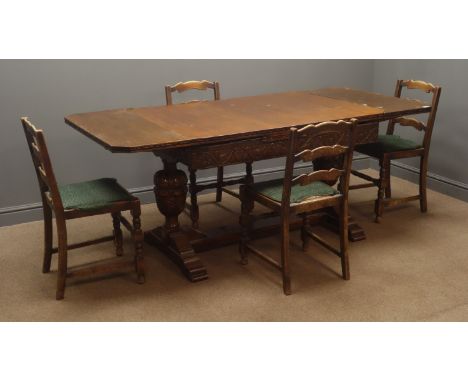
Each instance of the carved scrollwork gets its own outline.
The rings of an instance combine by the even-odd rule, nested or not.
[[[276,157],[280,157],[286,154],[287,144],[287,140],[282,140],[274,142],[264,142],[258,139],[247,141],[242,141],[234,143],[222,144],[201,149],[186,150],[178,156],[179,160],[193,169],[199,169],[243,163],[252,162]]]
[[[187,192],[187,177],[184,171],[178,170],[173,171],[161,170],[154,175],[154,191],[158,208],[166,218],[165,228],[169,231],[173,231],[178,229],[179,225],[177,217],[184,209]]]
[[[379,127],[378,123],[374,123],[370,124],[357,125],[354,134],[354,140],[355,144],[359,144],[372,143],[377,141],[378,135],[378,127]]]
[[[181,149],[176,150],[166,153],[155,153],[163,157],[170,157],[188,166],[192,169],[204,169],[235,164],[245,163],[286,156],[288,149],[288,135],[286,130],[280,133],[269,134],[262,138],[255,138],[247,140],[219,144],[201,147]],[[298,152],[307,149],[314,149],[322,146],[347,145],[347,137],[344,129],[337,126],[323,131],[317,132],[312,129],[308,132],[304,134],[302,139],[298,142],[296,148]],[[364,125],[358,125],[355,131],[355,142],[359,144],[373,142],[377,141],[378,129],[378,124],[366,124]]]

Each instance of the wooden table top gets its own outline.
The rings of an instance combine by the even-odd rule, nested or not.
[[[399,116],[410,113],[401,113],[408,109],[415,109],[411,113],[416,114],[430,111],[431,107],[430,105],[418,100],[401,98],[358,90],[346,88],[325,88],[311,91],[311,93],[321,96],[339,100],[344,100],[376,108],[380,108],[384,109],[385,117],[390,120],[393,116]]]
[[[75,114],[66,117],[65,122],[113,152],[136,152],[178,148],[264,136],[269,132],[331,120],[356,118],[362,121],[379,121],[389,119],[394,115],[416,114],[430,111],[430,106],[416,100],[401,99],[367,92],[341,88],[329,88],[312,91],[300,91],[252,96],[213,101],[163,106],[121,109]]]

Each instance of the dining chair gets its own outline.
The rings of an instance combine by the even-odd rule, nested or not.
[[[145,282],[142,248],[143,234],[141,229],[140,214],[140,200],[133,196],[112,178],[104,178],[83,182],[64,185],[57,184],[48,152],[43,131],[38,129],[25,116],[21,120],[38,180],[42,201],[44,224],[44,254],[42,270],[44,274],[50,272],[52,255],[58,252],[58,273],[56,293],[56,300],[63,300],[67,278],[86,277],[121,272],[125,270],[136,270],[138,283]],[[112,215],[113,229],[113,235],[74,244],[68,244],[67,237],[67,220],[104,214]],[[114,241],[117,258],[103,260],[75,267],[67,267],[68,251],[79,248],[112,240]],[[123,238],[120,225],[121,223],[129,230],[134,240],[135,256],[130,259],[123,256]],[[58,247],[53,247],[53,214],[55,215],[58,240]],[[122,211],[130,211],[133,219],[133,225],[121,215]]]
[[[341,258],[342,277],[348,281],[350,277],[348,254],[348,189],[353,149],[353,133],[357,120],[348,121],[326,122],[315,125],[309,125],[299,129],[291,127],[289,135],[289,148],[285,166],[284,179],[241,185],[240,189],[242,205],[240,222],[242,227],[240,246],[241,264],[247,264],[248,252],[255,254],[282,272],[283,292],[287,295],[291,294],[291,287],[289,245],[290,215],[298,215],[302,217],[301,235],[303,250],[307,250],[308,239],[311,238]],[[250,234],[254,220],[262,218],[261,214],[256,217],[250,215],[255,201],[280,215],[281,239],[281,253],[279,262],[270,256],[252,246]],[[338,250],[319,236],[311,231],[309,221],[311,216],[327,209],[334,209],[338,216],[340,246]],[[294,176],[294,167],[296,162],[315,162],[325,160],[334,164],[332,168],[318,170]],[[336,189],[333,185],[339,180]]]
[[[204,190],[216,188],[216,202],[222,202],[222,191],[239,199],[239,193],[233,190],[226,188],[228,186],[245,183],[247,180],[252,178],[252,163],[246,163],[246,176],[225,181],[224,178],[224,166],[217,167],[217,177],[216,182],[205,184],[197,184],[196,169],[192,168],[189,163],[183,163],[188,167],[190,183],[189,187],[190,197],[190,204],[186,204],[189,210],[193,228],[199,228],[199,210],[197,198],[197,194]],[[165,86],[166,102],[167,105],[173,105],[173,100],[172,93],[176,92],[181,93],[190,90],[199,90],[204,91],[208,89],[213,90],[213,100],[220,100],[220,87],[218,82],[212,82],[205,80],[200,81],[194,81],[180,82],[172,86]],[[199,100],[192,100],[184,103],[203,102]]]
[[[400,98],[403,88],[425,92],[432,93],[431,107],[426,123],[414,118],[401,117],[390,120],[385,135],[379,135],[376,143],[355,146],[355,151],[369,156],[379,160],[379,177],[375,178],[356,170],[352,170],[352,174],[370,182],[362,184],[350,186],[350,190],[376,186],[378,190],[375,205],[375,221],[380,222],[385,207],[398,205],[419,199],[421,212],[427,212],[427,172],[430,143],[441,92],[441,87],[423,81],[409,80],[397,80],[394,96]],[[418,195],[399,198],[391,198],[390,172],[391,160],[401,159],[419,156],[420,160],[419,183],[419,191]],[[394,131],[396,125],[414,128],[424,134],[421,143],[395,135]]]

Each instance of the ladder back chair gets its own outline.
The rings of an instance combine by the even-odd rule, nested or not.
[[[44,274],[50,272],[52,255],[58,252],[58,273],[56,295],[57,300],[63,299],[67,278],[76,277],[85,277],[125,271],[136,271],[138,283],[145,283],[142,248],[143,234],[140,221],[140,200],[130,194],[112,178],[105,178],[84,182],[59,186],[56,181],[46,144],[43,131],[36,128],[25,116],[21,120],[38,180],[42,201],[44,221],[44,254],[42,270]],[[74,244],[68,244],[66,220],[104,214],[111,213],[113,225],[113,235]],[[113,240],[115,245],[117,258],[99,261],[74,267],[67,267],[67,257],[68,251],[74,249]],[[135,249],[135,256],[130,259],[123,257],[123,238],[120,226],[121,222],[130,231],[134,241]],[[58,247],[53,247],[53,213],[56,219],[58,242]],[[133,219],[133,226],[120,214],[124,211],[130,211]]]
[[[197,184],[196,169],[191,168],[190,164],[184,163],[189,169],[189,175],[190,183],[189,187],[190,195],[190,205],[186,205],[189,209],[193,227],[198,229],[199,213],[197,195],[200,191],[216,188],[216,202],[222,202],[222,191],[238,198],[240,194],[225,187],[244,183],[252,178],[252,163],[246,163],[246,176],[241,178],[224,181],[224,170],[223,166],[217,167],[217,177],[216,182],[202,185]],[[200,81],[194,81],[180,82],[172,86],[165,86],[166,104],[171,106],[173,103],[172,93],[176,92],[181,93],[190,90],[199,90],[203,91],[209,89],[213,89],[213,100],[220,100],[220,87],[218,82],[212,82],[205,80]],[[199,100],[192,100],[184,103],[203,102]]]
[[[435,121],[441,91],[441,87],[423,81],[407,80],[397,80],[394,96],[400,98],[403,88],[421,91],[432,94],[431,109],[425,123],[414,118],[401,117],[390,120],[385,135],[379,135],[378,142],[364,145],[356,146],[355,151],[378,159],[380,169],[378,178],[374,178],[357,170],[352,170],[352,174],[370,182],[351,186],[350,189],[356,189],[370,187],[377,187],[378,191],[375,203],[375,221],[380,222],[385,207],[393,206],[412,201],[419,200],[421,213],[427,212],[427,175],[429,151],[432,133]],[[390,172],[391,160],[409,158],[412,157],[420,157],[419,194],[402,198],[391,198]],[[407,127],[412,127],[424,134],[421,144],[411,140],[402,138],[394,133],[396,125]]]
[[[306,250],[309,238],[311,238],[341,258],[342,277],[347,281],[350,277],[348,254],[348,190],[353,148],[353,139],[354,130],[357,120],[350,121],[326,122],[315,125],[309,125],[299,129],[291,128],[289,135],[289,151],[286,160],[284,179],[241,185],[242,214],[240,220],[242,228],[240,247],[241,263],[247,264],[247,255],[250,251],[282,272],[283,292],[288,296],[291,292],[291,286],[289,248],[290,215],[298,215],[302,217],[301,237],[304,251]],[[250,244],[250,234],[254,220],[262,218],[261,214],[255,217],[250,215],[256,201],[280,215],[281,225],[281,254],[279,262],[256,248]],[[309,218],[314,214],[321,213],[332,207],[339,216],[339,230],[340,246],[338,250],[310,230]],[[335,163],[333,168],[318,170],[294,176],[294,164],[299,161],[308,162],[322,160],[331,160]],[[332,186],[338,181],[337,188]]]

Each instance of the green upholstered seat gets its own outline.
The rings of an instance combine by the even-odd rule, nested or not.
[[[328,196],[339,194],[337,190],[320,181],[316,181],[304,186],[294,185],[291,189],[290,203],[299,203],[311,197]],[[283,190],[283,179],[274,180],[256,183],[251,186],[256,192],[276,201],[281,202]]]
[[[378,142],[381,146],[384,152],[392,152],[399,151],[416,149],[422,147],[421,145],[413,141],[399,137],[398,135],[378,135]]]
[[[103,208],[115,202],[122,201],[128,201],[132,200],[132,196],[121,186],[117,183],[116,179],[110,178],[102,178],[99,179],[83,182],[59,186],[59,190],[63,205],[65,209],[92,210]]]

